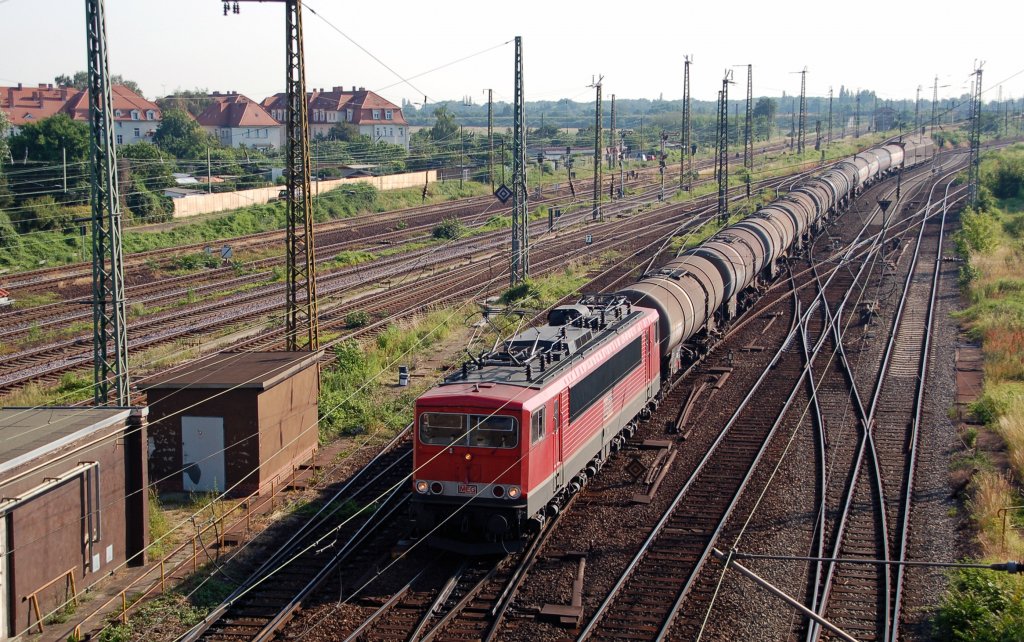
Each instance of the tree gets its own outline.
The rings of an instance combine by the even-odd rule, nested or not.
[[[5,113],[0,110],[0,208],[9,206],[12,201],[7,185],[7,180],[3,171],[3,164],[7,162],[10,158],[9,146],[8,142],[7,133],[9,126],[9,121]],[[0,219],[0,233],[2,233],[3,225],[3,221]],[[2,242],[2,236],[0,236],[0,242]]]
[[[153,142],[162,149],[180,159],[195,159],[205,155],[207,147],[211,144],[210,139],[195,120],[186,111],[178,109],[171,109],[163,113],[161,122],[154,135]]]
[[[117,150],[118,158],[126,163],[137,182],[141,181],[149,190],[157,190],[175,186],[173,174],[176,166],[175,159],[152,143],[143,141],[119,146]]]
[[[455,121],[455,116],[450,111],[447,106],[442,105],[433,112],[436,121],[431,130],[430,136],[433,141],[437,143],[451,143],[455,136],[458,130],[458,126]]]
[[[178,89],[171,95],[160,98],[155,101],[163,112],[174,109],[186,111],[196,118],[215,100],[209,96],[209,92],[203,88],[197,88],[193,90],[186,90]]]
[[[773,126],[777,111],[777,104],[775,100],[765,97],[760,97],[753,109],[753,115],[757,122],[757,128],[761,136],[766,139],[770,139],[773,132]]]
[[[85,71],[79,71],[70,76],[62,74],[55,77],[54,83],[59,86],[72,87],[76,89],[84,91],[88,89],[88,73]],[[124,79],[123,76],[115,74],[110,77],[110,84],[121,84],[141,96],[143,95],[140,87],[135,81]]]
[[[22,126],[18,133],[10,138],[10,151],[13,157],[21,161],[26,159],[30,162],[61,163],[63,159],[62,148],[66,154],[68,163],[87,160],[89,145],[89,126],[85,123],[76,121],[66,114],[58,114],[35,123],[30,123]]]
[[[32,171],[23,174],[11,188],[13,192],[27,195],[62,189],[64,184],[63,172],[65,156],[69,167],[84,167],[88,160],[90,134],[87,123],[72,120],[67,114],[60,114],[22,126],[17,134],[10,138],[10,153],[20,162],[28,162],[32,167]],[[86,198],[89,181],[87,166],[85,170],[68,171],[67,193],[59,196],[60,200],[78,200]]]
[[[369,137],[360,134],[358,126],[350,122],[342,121],[332,126],[329,131],[327,138],[332,141],[355,142],[364,137],[369,143]]]

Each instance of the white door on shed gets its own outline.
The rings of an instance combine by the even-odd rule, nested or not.
[[[206,417],[182,416],[182,449],[183,487],[185,491],[222,491],[226,490],[225,475],[224,440],[223,417]]]

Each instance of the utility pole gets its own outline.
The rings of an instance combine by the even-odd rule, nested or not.
[[[121,232],[121,215],[112,103],[105,24],[104,0],[86,0],[87,69],[89,88],[92,255],[93,354],[94,358],[94,402],[98,405],[128,406],[130,402],[122,243]]]
[[[828,121],[828,127],[826,139],[826,145],[830,145],[832,141],[833,121],[833,90],[831,86],[829,89],[829,98]]]
[[[208,189],[208,193],[212,193],[212,176],[211,157],[211,153],[209,145],[207,148],[207,167]]]
[[[611,108],[610,131],[609,146],[612,150],[609,160],[609,169],[614,171],[617,154],[617,149],[615,139],[616,122],[615,99],[615,94],[611,94]],[[614,200],[614,173],[610,173],[609,194],[610,200]]]
[[[460,124],[459,128],[460,136],[460,162],[459,166],[460,172],[460,191],[463,187],[463,179],[465,171],[464,158],[464,127]]]
[[[600,203],[603,177],[602,172],[603,165],[602,148],[602,135],[601,131],[602,119],[602,110],[601,97],[603,76],[599,75],[596,80],[592,80],[590,87],[596,90],[594,148],[593,208],[592,219],[597,220],[602,218]]]
[[[816,151],[821,149],[821,121],[816,119],[815,126],[815,149]]]
[[[660,145],[659,167],[660,179],[660,186],[659,201],[664,200],[664,188],[665,182],[666,160],[665,145],[668,135],[662,131]]]
[[[794,98],[791,102],[791,121],[790,144],[790,149],[795,151],[796,121],[796,102]]]
[[[860,134],[860,91],[858,87],[857,91],[855,105],[856,103],[855,112],[855,138],[859,138]]]
[[[803,70],[799,72],[801,76],[801,83],[799,115],[799,131],[797,141],[797,154],[803,154],[805,147],[806,111],[806,81],[807,67],[805,66]]]
[[[318,313],[310,174],[311,170],[308,118],[308,103],[305,87],[305,72],[302,15],[302,0],[269,0],[284,3],[286,11],[286,114],[285,133],[287,141],[286,165],[287,209],[286,234],[286,349],[290,351],[315,351],[319,349]],[[231,13],[238,13],[238,2],[223,2],[225,15],[229,14],[229,4],[234,5]],[[264,0],[237,0],[245,2],[261,2]]]
[[[716,165],[716,173],[718,180],[718,202],[717,213],[719,221],[723,223],[728,220],[728,202],[727,198],[728,186],[728,86],[731,82],[732,71],[727,69],[723,78],[721,91],[719,95],[718,124]]]
[[[609,169],[614,169],[615,165],[614,153],[615,143],[616,121],[615,94],[611,94],[610,115],[609,147],[613,149],[612,150],[613,157],[609,158]]]
[[[488,132],[488,179],[490,183],[492,194],[495,190],[493,164],[494,158],[493,123],[493,89],[487,89],[488,101],[488,118],[487,122]]]
[[[914,129],[916,133],[920,128],[919,111],[920,113],[920,96],[922,88],[922,85],[918,85],[916,91],[915,109],[914,124]]]
[[[968,190],[968,201],[972,207],[977,207],[979,198],[980,160],[981,110],[982,78],[982,67],[984,63],[982,60],[974,71],[975,79],[972,98],[972,117],[970,133],[970,152]]]
[[[528,216],[526,168],[526,147],[525,140],[526,128],[523,83],[522,42],[521,36],[515,36],[515,64],[513,126],[513,163],[512,190],[513,194],[512,231],[511,286],[513,287],[525,281],[529,274],[529,223]]]
[[[691,126],[690,68],[691,56],[686,55],[684,65],[684,88],[682,130],[682,152],[680,160],[680,187],[689,192],[691,185],[690,175],[692,171]]]
[[[753,138],[753,119],[752,112],[753,108],[752,95],[752,64],[747,64],[747,86],[746,109],[745,136],[744,159],[744,165],[748,172],[753,172],[754,151]]]
[[[62,154],[63,176],[63,193],[67,194],[67,170],[66,151],[66,147],[62,146]]]

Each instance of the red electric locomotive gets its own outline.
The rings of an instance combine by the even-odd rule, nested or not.
[[[622,296],[596,296],[550,311],[546,325],[527,329],[503,344],[503,348],[467,362],[459,372],[417,399],[413,486],[413,513],[419,533],[434,545],[463,552],[486,552],[519,549],[524,535],[537,527],[587,481],[634,430],[636,418],[654,408],[661,386],[657,311],[632,305]]]

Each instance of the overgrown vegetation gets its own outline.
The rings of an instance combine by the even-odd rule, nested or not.
[[[372,343],[362,344],[352,339],[335,346],[336,363],[322,375],[319,405],[321,441],[327,441],[340,435],[383,432],[391,433],[405,426],[411,419],[413,401],[418,391],[410,386],[397,395],[388,390],[397,378],[398,364],[414,366],[418,355],[431,346],[445,339],[461,319],[453,310],[440,310],[407,322],[389,325]]]
[[[953,240],[965,264],[961,271],[961,283],[970,306],[958,315],[969,335],[981,341],[984,355],[984,385],[981,397],[971,405],[971,411],[1006,443],[1010,468],[1009,472],[970,463],[976,471],[971,481],[970,513],[978,529],[978,542],[984,559],[992,561],[1020,558],[1024,553],[1024,543],[1017,529],[1022,523],[1022,516],[1012,509],[1007,516],[1010,527],[1004,529],[1004,509],[1021,503],[1019,487],[1024,479],[1024,277],[1019,268],[1024,257],[1024,146],[1017,146],[983,157],[980,208],[963,212],[962,227]],[[1024,640],[1024,578],[981,570],[961,569],[950,573],[950,588],[942,603],[936,623],[936,634],[944,640]],[[977,435],[963,437],[974,443]]]

